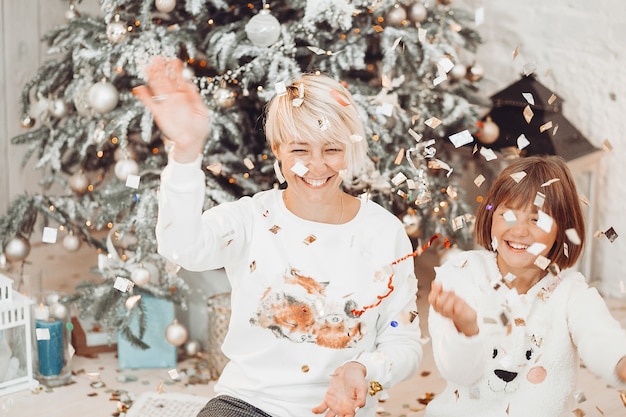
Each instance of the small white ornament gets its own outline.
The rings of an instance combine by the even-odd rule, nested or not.
[[[51,115],[59,119],[65,117],[68,113],[68,107],[66,103],[61,99],[56,98],[58,99],[51,100],[49,104],[50,105],[49,110]]]
[[[477,135],[478,140],[483,144],[487,144],[486,145],[494,143],[499,137],[500,131],[499,126],[489,117],[482,123],[482,127],[479,135]]]
[[[117,105],[119,101],[119,93],[113,84],[107,81],[103,80],[92,85],[88,92],[88,101],[91,108],[95,111],[103,114],[112,111]]]
[[[263,9],[256,15],[251,18],[245,26],[245,30],[248,37],[253,44],[260,47],[266,47],[271,45],[277,41],[280,35],[280,23],[267,9]]]
[[[146,285],[149,281],[150,283],[151,276],[150,271],[147,269],[143,267],[136,267],[131,273],[131,278],[133,282],[139,286],[141,286]]]
[[[62,243],[64,248],[68,251],[71,252],[75,252],[79,249],[81,245],[81,241],[80,240],[76,235],[72,234],[67,234],[64,238]]]
[[[9,262],[18,262],[23,260],[27,257],[30,252],[31,248],[30,243],[26,238],[20,235],[17,235],[8,241],[4,248],[4,254],[6,258]]]
[[[68,184],[71,190],[78,195],[82,195],[88,191],[89,181],[88,177],[81,171],[78,171],[71,176],[68,180]]]
[[[139,170],[137,162],[131,159],[124,159],[119,161],[115,164],[114,171],[117,178],[122,181],[125,182],[129,175],[137,175]]]
[[[108,39],[113,43],[120,43],[125,39],[128,32],[127,26],[124,23],[120,22],[120,16],[115,14],[114,20],[107,25],[106,30],[106,34]]]
[[[171,344],[175,346],[180,346],[184,344],[188,337],[188,332],[186,328],[182,325],[175,319],[166,329],[165,336],[167,341]]]
[[[50,312],[51,316],[57,319],[64,319],[67,317],[68,313],[68,308],[64,305],[60,303],[57,303],[50,306]]]
[[[213,97],[217,105],[222,108],[228,108],[232,107],[235,103],[236,94],[228,88],[224,87],[220,87],[213,93]]]
[[[398,4],[396,4],[389,10],[386,16],[386,21],[391,25],[396,27],[400,27],[406,24],[407,16],[406,9]]]
[[[202,350],[200,342],[196,340],[192,339],[185,343],[184,348],[185,354],[191,357],[198,355],[201,351]]]
[[[416,2],[410,7],[408,12],[410,20],[415,23],[420,23],[426,20],[427,14],[427,10],[425,6],[420,2]]]
[[[167,13],[168,13],[174,10],[176,6],[176,0],[155,0],[155,5],[156,9],[162,12]]]

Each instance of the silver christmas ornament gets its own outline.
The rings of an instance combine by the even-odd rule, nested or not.
[[[280,35],[280,23],[267,9],[263,9],[256,15],[251,18],[245,26],[246,33],[250,41],[255,45],[261,47],[266,47],[271,45],[277,41]]]
[[[136,154],[135,150],[127,145],[128,146],[119,146],[114,152],[114,161],[118,161],[126,159],[136,159]]]
[[[120,43],[125,39],[128,32],[127,25],[120,21],[120,16],[115,14],[114,20],[107,25],[106,30],[106,34],[108,39],[113,43]]]
[[[175,346],[180,346],[184,344],[188,337],[188,332],[186,328],[182,325],[175,319],[166,329],[165,334],[166,340],[171,344]]]
[[[139,170],[137,162],[131,159],[123,159],[115,163],[114,171],[117,178],[122,181],[126,181],[127,177],[130,175],[137,175]]]
[[[162,12],[167,13],[168,13],[174,10],[176,6],[176,0],[155,0],[155,5],[156,9]]]
[[[63,247],[69,252],[75,252],[79,249],[81,245],[81,241],[80,240],[76,235],[72,234],[67,234],[64,238],[62,242]]]
[[[458,81],[464,78],[466,78],[465,77],[467,73],[467,69],[465,65],[459,64],[457,64],[453,66],[453,68],[449,71],[448,75],[452,80]]]
[[[184,344],[184,350],[185,354],[191,357],[198,355],[201,351],[202,350],[200,342],[196,340],[192,339],[191,339]]]
[[[398,4],[396,4],[388,11],[385,19],[387,23],[391,25],[396,27],[400,27],[406,24],[407,16],[406,9]]]
[[[236,94],[233,91],[226,87],[219,87],[213,94],[213,98],[215,102],[219,107],[224,108],[228,108],[232,107],[235,103]]]
[[[28,114],[21,119],[20,124],[23,128],[30,128],[34,126],[35,124],[35,119],[31,117]]]
[[[467,72],[466,77],[469,81],[474,82],[480,81],[483,78],[484,74],[484,70],[481,66],[477,64],[473,64],[473,65],[467,68]]]
[[[103,114],[112,111],[117,105],[119,101],[119,93],[112,83],[103,80],[92,85],[88,92],[88,101],[91,108],[97,112]]]
[[[68,180],[68,184],[71,190],[78,195],[82,195],[88,191],[89,181],[88,177],[81,171],[78,171],[71,176]]]
[[[136,285],[141,286],[145,285],[150,282],[151,276],[149,275],[151,275],[149,270],[141,266],[136,268],[131,272],[131,279]]]
[[[61,99],[56,98],[58,99],[51,100],[50,103],[49,111],[51,115],[57,118],[62,118],[68,115],[68,107],[66,103]]]
[[[409,18],[413,23],[420,23],[426,20],[427,14],[427,9],[421,2],[417,2],[411,5],[408,12]]]
[[[16,235],[7,242],[5,246],[3,251],[7,261],[12,262],[18,262],[23,261],[27,257],[30,252],[31,248],[30,243],[26,238],[20,235]]]

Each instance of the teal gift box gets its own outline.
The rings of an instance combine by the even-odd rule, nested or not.
[[[135,346],[120,333],[118,337],[118,359],[120,368],[124,369],[133,368],[174,368],[177,364],[177,347],[168,342],[165,335],[167,327],[173,322],[175,317],[174,306],[171,301],[144,295],[140,300],[145,316],[146,326],[142,341],[149,345],[149,349],[143,349]],[[135,335],[139,335],[140,311],[133,311],[140,306],[135,306],[131,312],[129,327]]]

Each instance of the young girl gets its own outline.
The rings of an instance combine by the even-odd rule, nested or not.
[[[453,257],[438,268],[428,300],[431,305],[429,323],[435,361],[448,386],[427,406],[426,417],[566,417],[576,406],[573,396],[580,359],[593,372],[615,386],[626,382],[626,333],[611,315],[601,297],[573,267],[582,251],[585,237],[584,219],[575,185],[568,167],[559,156],[521,158],[503,170],[482,202],[476,218],[476,240],[485,250],[467,251]]]
[[[420,328],[415,318],[417,283],[412,262],[394,262],[413,251],[401,221],[379,205],[347,194],[341,187],[344,180],[351,180],[367,162],[367,141],[356,104],[342,84],[324,75],[307,75],[289,85],[269,102],[265,126],[267,138],[287,185],[286,189],[271,189],[202,211],[206,191],[201,152],[209,129],[208,110],[192,83],[183,78],[181,61],[156,58],[147,69],[148,84],[134,90],[138,98],[150,109],[163,133],[176,143],[161,177],[157,231],[159,253],[189,270],[206,270],[224,267],[231,285],[231,317],[222,352],[230,359],[215,386],[216,395],[200,413],[201,417],[243,416],[248,417],[375,416],[376,393],[412,375],[421,359]]]

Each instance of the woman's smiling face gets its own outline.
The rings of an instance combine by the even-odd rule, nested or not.
[[[557,227],[550,217],[540,211],[531,204],[523,208],[513,209],[503,205],[498,206],[494,211],[491,228],[491,233],[502,274],[510,272],[517,276],[530,272],[538,271],[535,261],[539,255],[546,257],[554,245],[557,234]]]
[[[282,172],[290,190],[299,198],[316,200],[329,198],[335,195],[342,181],[340,172],[346,168],[345,157],[345,145],[340,143],[302,142],[291,141],[274,150],[275,155],[281,162]]]

